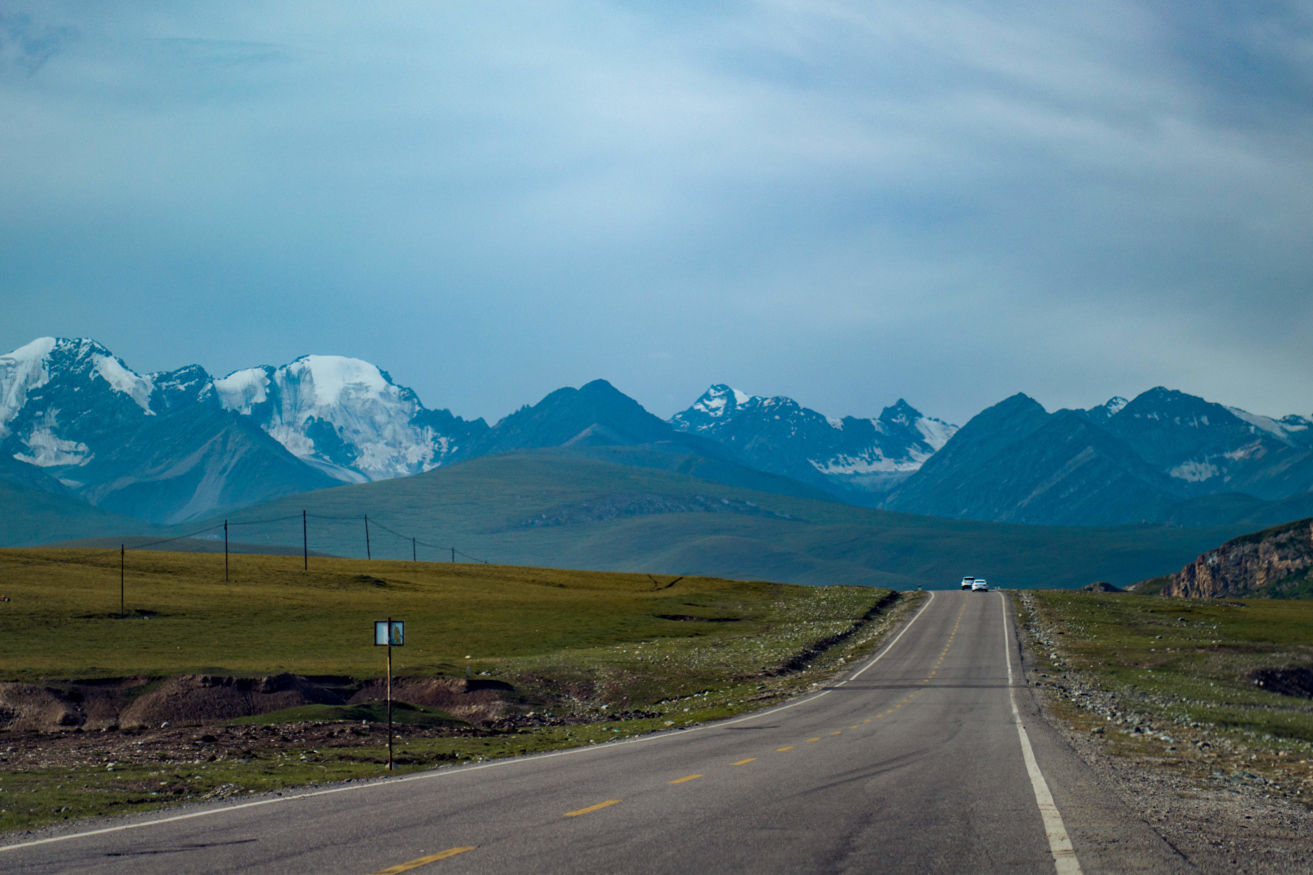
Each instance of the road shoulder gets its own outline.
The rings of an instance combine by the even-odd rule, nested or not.
[[[1053,688],[1036,668],[1032,640],[1037,628],[1017,623],[1017,595],[1010,594],[1014,646],[1020,655],[1025,687],[1017,690],[1019,705],[1046,774],[1052,770],[1055,798],[1086,871],[1313,872],[1313,813],[1297,802],[1264,796],[1241,787],[1220,788],[1199,783],[1163,757],[1112,755],[1102,734],[1061,718],[1062,707]]]

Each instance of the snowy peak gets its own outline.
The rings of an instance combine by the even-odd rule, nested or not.
[[[207,400],[213,398],[213,380],[210,374],[198,365],[193,364],[171,371],[151,374],[148,378],[153,386],[153,393],[151,399],[151,409],[161,412],[171,410],[183,405]]]
[[[100,383],[104,389],[127,397],[147,415],[154,415],[149,404],[153,386],[149,378],[143,377],[129,368],[106,348],[92,340],[43,337],[0,357],[0,438],[9,435],[9,425],[25,407],[32,393],[53,382],[66,385],[75,382],[87,383],[92,390]]]
[[[732,416],[742,407],[750,403],[751,397],[725,384],[715,384],[708,388],[688,409],[677,414],[671,419],[671,423],[677,430],[696,433],[711,428],[715,421]]]
[[[78,467],[93,461],[107,433],[135,428],[142,419],[156,416],[150,401],[155,388],[150,378],[139,375],[101,345],[88,339],[40,338],[0,358],[0,439],[7,454],[22,462],[44,468]]]
[[[674,428],[703,435],[730,447],[747,465],[824,486],[829,490],[868,504],[894,483],[912,473],[951,438],[957,427],[924,416],[903,399],[884,409],[877,419],[827,417],[788,397],[747,395],[721,383],[711,386],[695,403],[669,420]]]
[[[51,337],[38,339],[12,352],[0,357],[0,438],[10,433],[7,426],[25,406],[30,392],[44,385],[50,379],[46,363],[57,341]]]
[[[374,480],[414,474],[438,466],[465,442],[465,434],[443,434],[435,429],[428,412],[411,389],[395,384],[386,372],[361,359],[327,355],[306,355],[278,368],[267,366],[237,371],[213,383],[220,405],[249,418],[298,457],[344,480]]]
[[[1121,412],[1129,403],[1128,399],[1121,396],[1114,396],[1104,404],[1089,409],[1083,412],[1089,420],[1102,425]]]

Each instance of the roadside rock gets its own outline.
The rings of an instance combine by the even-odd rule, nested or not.
[[[1161,595],[1192,597],[1231,597],[1248,595],[1269,586],[1304,577],[1313,572],[1313,517],[1240,537],[1204,554],[1169,578]]]

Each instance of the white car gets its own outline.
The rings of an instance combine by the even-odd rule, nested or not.
[[[971,587],[971,591],[988,591],[989,588],[986,579],[982,578],[975,578],[972,582]]]
[[[962,578],[961,585],[961,590],[968,590],[972,589],[975,578],[968,576]]]

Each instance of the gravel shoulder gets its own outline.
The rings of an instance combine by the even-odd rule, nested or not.
[[[1141,704],[1106,687],[1094,674],[1076,670],[1064,650],[1062,639],[1071,632],[1039,611],[1032,595],[1025,592],[1013,594],[1026,679],[1046,719],[1121,803],[1134,812],[1180,854],[1185,871],[1254,873],[1313,871],[1313,811],[1299,798],[1308,792],[1308,746],[1239,741],[1200,721],[1175,722],[1161,712],[1148,714]]]

